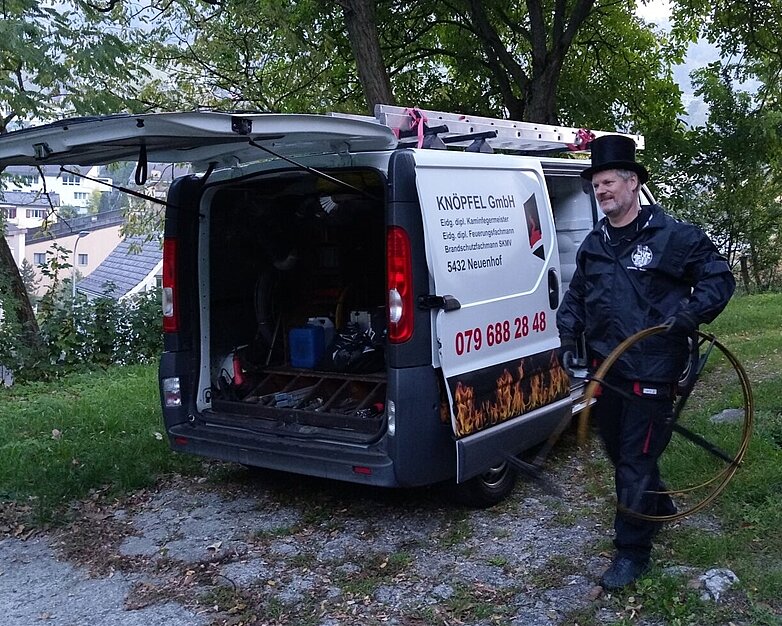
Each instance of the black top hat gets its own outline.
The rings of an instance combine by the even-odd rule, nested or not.
[[[646,183],[649,177],[648,173],[644,166],[635,161],[636,144],[632,138],[620,135],[603,135],[591,141],[591,167],[582,171],[581,176],[589,181],[595,173],[611,169],[622,169],[634,172],[638,175],[641,184]]]

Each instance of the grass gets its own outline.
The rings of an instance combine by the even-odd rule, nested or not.
[[[192,471],[199,466],[194,458],[172,454],[165,439],[157,389],[156,367],[152,365],[109,368],[105,371],[72,375],[52,384],[26,384],[0,390],[0,502],[10,500],[27,503],[37,523],[53,522],[58,516],[57,511],[72,500],[84,497],[93,489],[104,488],[113,493],[121,493],[149,485],[162,473]]]
[[[509,607],[509,601],[518,590],[512,589],[497,590],[479,583],[470,585],[461,583],[454,585],[454,594],[444,601],[441,609],[448,619],[442,623],[453,623],[460,624],[468,621],[472,622],[481,620],[485,623],[507,623],[512,611]]]
[[[564,577],[579,569],[569,557],[555,554],[551,556],[544,566],[530,573],[526,581],[536,587],[549,588],[555,588],[561,585]]]
[[[337,583],[345,594],[353,598],[363,598],[371,596],[379,586],[391,580],[396,576],[405,572],[411,565],[413,558],[411,554],[403,551],[383,555],[379,554],[364,559],[360,571],[356,573],[348,574],[338,577]]]
[[[472,534],[472,527],[466,511],[455,509],[448,512],[444,520],[439,542],[443,547],[452,547],[463,546]]]
[[[743,588],[751,599],[774,605],[776,609],[782,611],[782,470],[782,447],[777,436],[782,419],[782,294],[764,294],[733,299],[724,313],[707,329],[739,359],[751,382],[755,406],[755,428],[745,459],[730,485],[715,502],[711,509],[721,520],[722,532],[716,534],[681,528],[672,532],[671,546],[675,560],[705,567],[723,566],[731,568],[740,578]],[[736,383],[721,383],[708,390],[727,404],[735,406]],[[685,471],[692,462],[692,456],[679,460],[680,466],[671,468],[672,473]],[[724,440],[730,443],[731,435],[726,435]]]

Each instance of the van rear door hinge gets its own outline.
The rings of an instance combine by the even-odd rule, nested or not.
[[[442,309],[446,311],[460,310],[461,306],[460,302],[454,296],[448,295],[440,296],[431,294],[429,295],[422,295],[418,297],[418,307],[425,310],[438,309]]]
[[[234,116],[231,117],[231,131],[240,135],[250,135],[252,132],[252,120],[245,118]]]

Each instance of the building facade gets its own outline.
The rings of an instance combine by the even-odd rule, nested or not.
[[[70,166],[62,170],[59,166],[14,166],[6,168],[0,177],[1,186],[0,197],[7,205],[15,194],[22,193],[33,199],[38,198],[44,199],[47,194],[51,197],[53,193],[59,200],[58,208],[70,207],[72,214],[83,214],[87,212],[93,193],[101,193],[110,188],[100,182],[84,178],[82,174],[97,180],[110,183],[111,179],[99,178],[100,169],[97,165],[91,168]],[[24,229],[39,226],[44,219],[51,223],[58,218],[50,211],[38,210],[31,215],[28,205],[20,204],[17,208],[17,218],[8,218],[7,222]]]

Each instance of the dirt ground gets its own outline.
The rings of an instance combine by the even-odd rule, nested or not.
[[[288,625],[316,626],[377,625],[421,626],[431,624],[539,626],[576,623],[611,624],[627,617],[610,606],[597,582],[610,559],[611,514],[608,484],[592,475],[583,452],[560,453],[547,474],[563,491],[550,496],[536,484],[521,482],[507,502],[488,510],[462,510],[446,500],[439,490],[379,490],[272,472],[254,472],[235,466],[207,465],[204,477],[167,477],[154,487],[114,501],[99,492],[72,507],[73,522],[48,531],[29,529],[14,522],[6,510],[5,537],[0,542],[0,622],[6,626],[61,625],[143,626]],[[685,567],[681,570],[692,580],[704,572]]]

